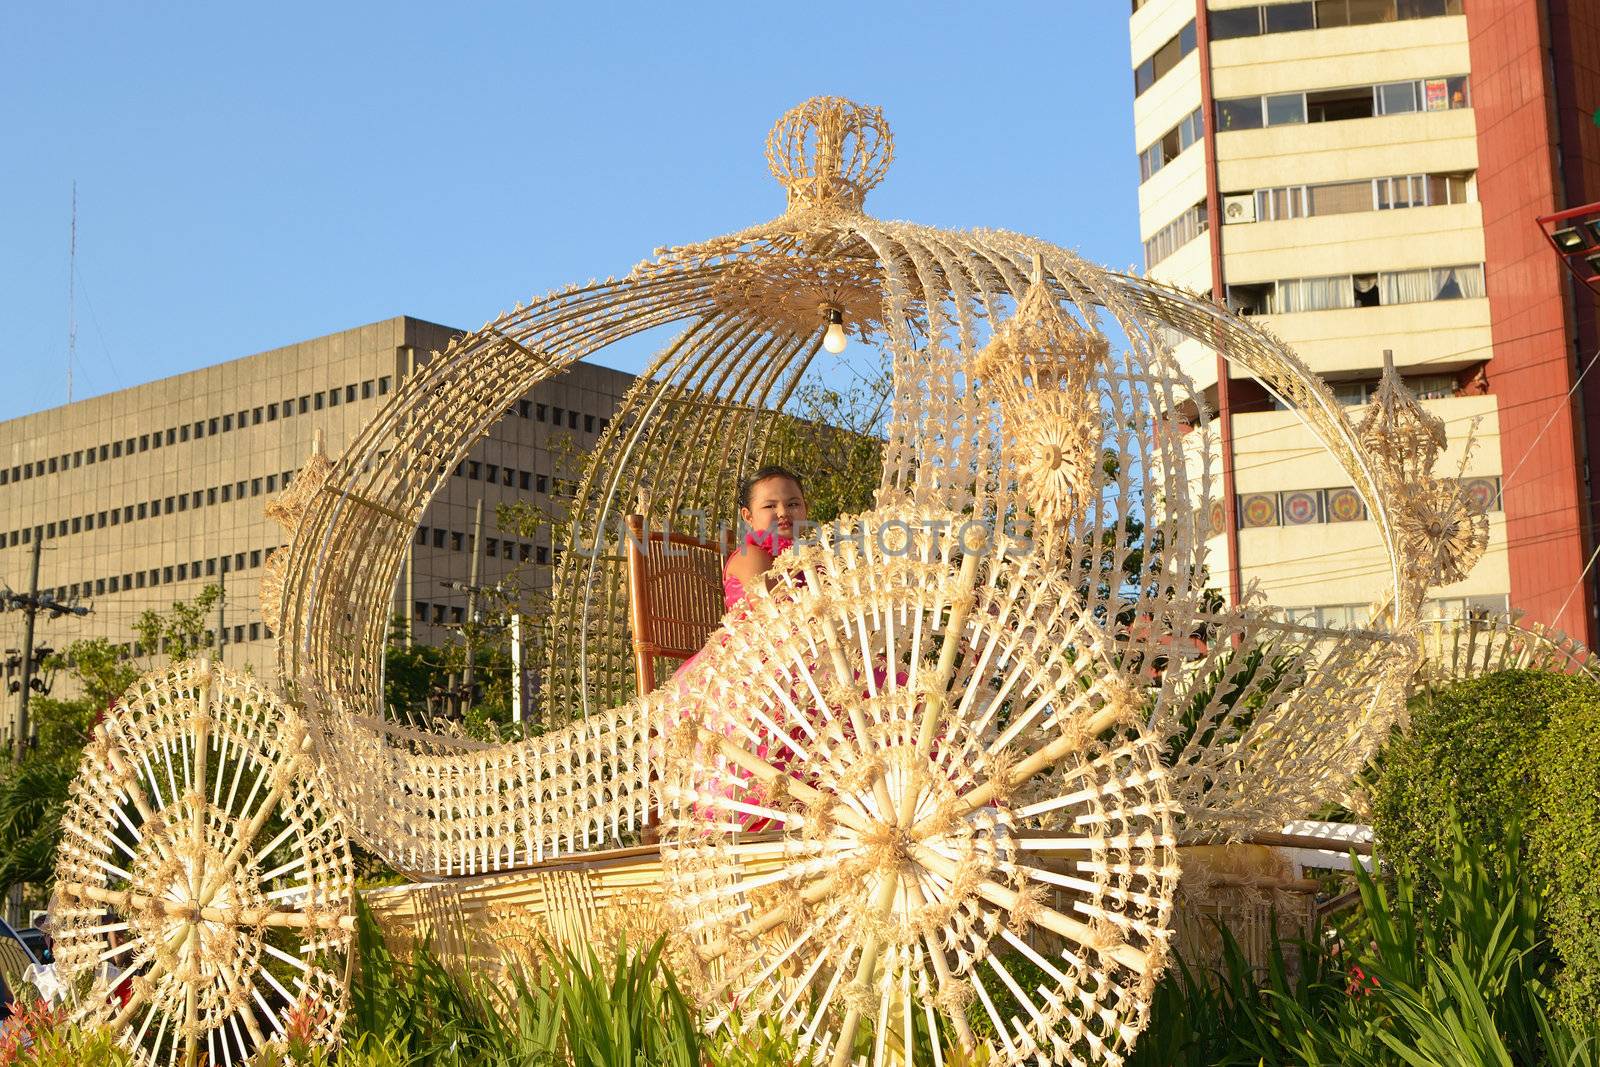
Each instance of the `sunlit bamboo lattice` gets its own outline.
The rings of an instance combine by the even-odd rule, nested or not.
[[[788,206],[779,218],[722,238],[661,252],[625,277],[566,289],[504,314],[421,365],[327,472],[308,479],[281,581],[280,685],[307,728],[313,760],[302,780],[356,840],[417,880],[455,879],[462,900],[509,899],[555,864],[578,871],[636,840],[653,806],[667,809],[657,877],[685,965],[703,978],[718,1025],[749,1025],[734,1003],[774,1012],[819,1062],[890,1064],[980,1045],[997,1064],[1119,1062],[1141,1027],[1166,948],[1180,843],[1248,837],[1338,798],[1400,712],[1415,658],[1414,620],[1425,582],[1396,510],[1392,464],[1369,451],[1328,389],[1270,334],[1189,293],[1100,269],[1045,241],[1004,231],[952,231],[870,218],[863,205],[890,162],[891,141],[881,112],[821,97],[782,117],[767,145]],[[543,734],[499,745],[391,721],[382,704],[382,660],[393,584],[424,509],[475,442],[531,389],[614,342],[666,325],[680,330],[639,379],[589,457],[565,531],[545,644]],[[853,370],[822,347],[831,322],[888,363],[893,385],[874,506],[781,558],[775,585],[729,616],[694,669],[641,698],[637,693],[620,522],[640,498],[650,529],[730,523],[738,479],[763,461],[785,410],[809,383]],[[1198,339],[1265,383],[1319,435],[1366,503],[1394,588],[1366,627],[1346,632],[1294,626],[1264,604],[1209,605],[1202,516],[1218,493],[1210,461],[1188,447],[1211,434],[1204,403],[1168,348],[1171,335]],[[549,917],[561,895],[528,892],[525,907]]]

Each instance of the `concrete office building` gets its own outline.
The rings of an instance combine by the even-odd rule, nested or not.
[[[1600,198],[1600,133],[1588,121],[1600,97],[1600,5],[1588,0],[1255,0],[1134,0],[1130,23],[1145,265],[1151,275],[1227,301],[1239,313],[1261,316],[1359,416],[1390,349],[1405,379],[1446,423],[1453,444],[1438,470],[1460,476],[1490,511],[1492,544],[1468,579],[1438,591],[1433,609],[1446,615],[1511,606],[1593,640],[1594,575],[1582,576],[1592,548],[1584,409],[1600,418],[1600,373],[1572,389],[1597,346],[1593,295],[1567,278],[1534,221],[1539,215]],[[1292,413],[1278,409],[1259,384],[1225,372],[1214,352],[1188,341],[1177,352],[1217,416],[1224,499],[1212,511],[1211,557],[1216,584],[1234,596],[1250,579],[1303,618],[1340,624],[1356,621],[1386,587],[1376,533],[1339,469]],[[1462,442],[1475,425],[1478,447],[1461,468]]]
[[[304,463],[320,429],[330,455],[337,457],[415,367],[446,347],[456,330],[406,317],[398,317],[0,423],[0,582],[25,591],[34,542],[42,543],[40,587],[64,602],[93,605],[82,618],[40,616],[35,641],[60,650],[78,638],[104,637],[133,651],[133,622],[142,611],[194,598],[207,584],[225,581],[223,661],[270,678],[275,671],[275,650],[261,620],[257,594],[265,555],[287,539],[262,509]],[[556,476],[552,446],[592,447],[633,380],[631,375],[582,363],[526,398],[473,451],[427,510],[396,590],[396,612],[421,642],[443,642],[464,617],[466,594],[441,584],[468,578],[474,503],[484,500],[485,530],[480,584],[492,584],[516,567],[549,562],[549,541],[506,536],[494,527],[495,504],[516,499],[546,502]],[[22,614],[0,614],[0,639],[11,649],[20,648]]]

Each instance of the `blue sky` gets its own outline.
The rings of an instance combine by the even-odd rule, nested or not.
[[[79,183],[77,397],[81,398],[401,313],[468,328],[555,286],[623,272],[658,246],[702,239],[779,214],[783,196],[766,172],[762,140],[776,116],[809,95],[836,94],[883,106],[896,138],[896,164],[867,203],[872,214],[952,227],[991,226],[1030,231],[1120,269],[1138,260],[1135,163],[1125,0],[1068,0],[986,6],[931,2],[507,4],[123,5],[14,0],[0,11],[0,302],[1,420],[65,402],[70,184]],[[635,353],[611,361],[636,370]]]

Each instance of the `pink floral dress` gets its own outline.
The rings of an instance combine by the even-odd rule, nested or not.
[[[771,531],[753,531],[746,534],[744,543],[765,552],[774,558],[795,544],[793,540]],[[734,558],[731,554],[723,564],[722,579],[725,610],[743,617],[742,605],[745,601],[745,589],[740,579],[727,573],[727,565]],[[754,754],[783,770],[786,766],[789,753],[786,746],[772,744],[771,739],[763,739],[755,747]],[[706,654],[707,649],[703,649],[680,665],[671,678],[682,694],[693,677],[694,670]],[[772,828],[771,820],[746,814],[720,813],[732,815],[746,831],[754,832]],[[731,721],[721,724],[721,733],[731,737],[734,730]],[[701,813],[708,818],[718,817],[719,813],[707,810]],[[755,799],[751,794],[755,787],[746,785],[746,796]],[[721,640],[721,634],[715,634],[711,640]],[[738,777],[747,777],[741,772]]]

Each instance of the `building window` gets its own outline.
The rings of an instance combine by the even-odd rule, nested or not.
[[[1196,47],[1196,25],[1192,19],[1178,34],[1166,42],[1150,57],[1134,69],[1135,97],[1139,96],[1173,68]]]
[[[1262,32],[1262,11],[1260,7],[1251,7],[1211,12],[1209,16],[1210,40],[1216,41],[1256,36]]]
[[[480,465],[478,461],[467,461],[467,478],[474,480],[479,480],[481,471]]]
[[[1406,175],[1356,181],[1255,190],[1256,221],[1278,221],[1297,218],[1399,208],[1470,203],[1470,174],[1458,174]]]
[[[386,395],[390,388],[391,378],[388,376],[381,376],[378,380],[378,394],[381,396]]]
[[[433,547],[442,549],[445,545],[445,539],[447,531],[441,528],[436,528],[432,531],[433,539]]]
[[[1217,101],[1217,132],[1262,128],[1264,119],[1261,97],[1248,97],[1244,98]]]
[[[540,403],[535,405],[536,421],[545,422],[547,418],[547,405]]]
[[[517,401],[517,411],[520,418],[527,419],[531,418],[531,404],[527,399]]]
[[[568,413],[568,428],[574,430],[578,429],[578,412],[571,409]]]
[[[1482,265],[1457,266],[1384,273],[1379,276],[1382,289],[1381,297],[1383,304],[1395,304],[1482,297],[1485,293]]]
[[[1202,201],[1186,211],[1175,220],[1164,227],[1143,243],[1146,271],[1186,244],[1207,231],[1207,204]]]
[[[1229,285],[1228,306],[1238,314],[1282,314],[1347,308],[1385,306],[1444,300],[1480,298],[1486,296],[1482,264],[1461,265],[1364,274],[1285,279],[1276,282]]]
[[[324,396],[320,391],[312,396],[314,410],[322,410],[324,406]],[[302,404],[301,411],[305,410],[302,397]]]
[[[366,380],[361,383],[361,398],[364,400],[372,398],[374,391],[374,380]]]
[[[428,604],[424,602],[419,601],[414,603],[414,621],[421,622],[426,622],[428,615]]]
[[[329,407],[337,406],[340,401],[340,388],[334,387],[327,391],[327,403]]]
[[[501,483],[507,487],[513,487],[515,473],[510,467],[502,468],[501,475]]]
[[[356,402],[357,394],[357,385],[353,383],[345,386],[345,394],[344,398],[346,403]]]
[[[1265,100],[1266,125],[1273,126],[1296,124],[1304,124],[1306,120],[1306,106],[1305,95],[1298,93],[1267,96]]]
[[[277,402],[271,402],[267,405],[266,412],[267,421],[276,421],[278,416],[278,410],[279,406]]]
[[[1294,32],[1315,29],[1314,6],[1311,0],[1301,0],[1301,2],[1282,3],[1267,5],[1262,10],[1264,18],[1264,33]]]
[[[521,490],[528,491],[531,489],[531,473],[524,470],[519,473],[519,485]]]
[[[1139,154],[1139,181],[1149,181],[1150,177],[1177,158],[1192,144],[1205,136],[1205,111],[1196,108],[1189,116],[1155,140],[1154,144]]]

